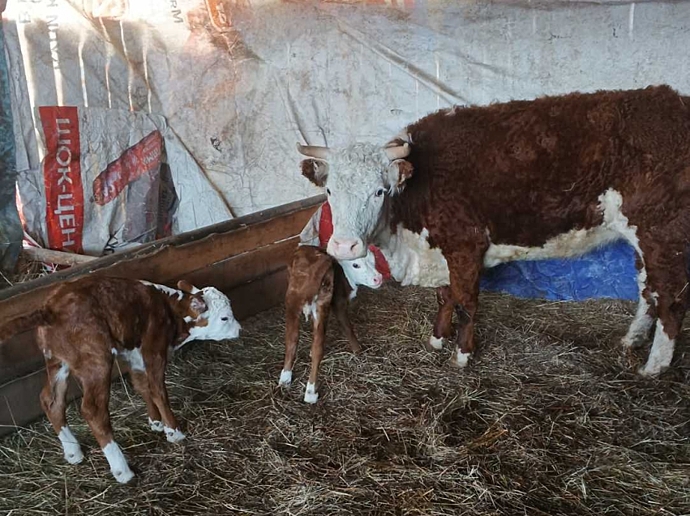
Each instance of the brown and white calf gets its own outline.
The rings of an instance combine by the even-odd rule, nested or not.
[[[0,341],[37,327],[37,342],[46,359],[47,381],[40,398],[42,406],[62,444],[65,458],[71,465],[83,461],[81,447],[67,424],[65,413],[68,376],[73,375],[81,385],[83,393],[81,411],[105,456],[117,482],[126,483],[134,476],[113,435],[108,407],[110,394],[111,371],[116,355],[130,364],[132,384],[146,402],[150,428],[156,432],[164,432],[169,442],[181,441],[184,436],[170,407],[165,382],[165,372],[169,352],[193,340],[222,340],[238,338],[241,327],[235,319],[228,298],[213,287],[198,289],[183,281],[178,282],[179,290],[142,281],[103,277],[85,277],[72,282],[59,284],[52,289],[41,308],[32,314],[14,319],[0,326]]]
[[[637,312],[622,343],[627,347],[643,344],[657,320],[651,351],[641,374],[657,375],[670,364],[690,295],[687,267],[690,251],[690,100],[665,85],[638,90],[580,93],[480,106],[457,107],[433,113],[408,126],[401,134],[383,147],[359,143],[337,151],[323,147],[299,146],[300,153],[311,158],[302,162],[303,175],[325,189],[333,212],[333,235],[328,244],[328,252],[341,261],[365,256],[369,243],[384,248],[393,234],[441,252],[445,266],[438,269],[439,281],[449,281],[452,302],[462,323],[456,337],[455,363],[464,367],[474,349],[474,323],[482,268],[509,261],[578,256],[610,241],[625,240],[636,250],[640,298]]]
[[[280,376],[279,385],[290,386],[299,336],[300,313],[313,320],[313,339],[311,349],[311,369],[303,400],[308,403],[318,402],[317,381],[320,364],[323,357],[326,330],[331,308],[345,333],[351,352],[358,353],[362,350],[353,328],[347,312],[350,300],[356,296],[358,284],[378,289],[383,282],[382,274],[376,270],[374,253],[370,252],[363,258],[338,262],[317,246],[301,245],[296,249],[289,267],[289,278],[285,301],[286,349],[283,369]]]

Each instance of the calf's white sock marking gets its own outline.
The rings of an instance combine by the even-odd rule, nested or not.
[[[77,464],[81,462],[84,457],[79,443],[69,427],[65,425],[58,434],[58,437],[62,444],[65,460],[71,464]]]
[[[319,396],[314,383],[308,382],[305,391],[304,400],[306,403],[315,404],[318,400]]]
[[[468,363],[471,356],[471,353],[462,353],[458,348],[455,359],[455,363],[458,367],[462,368],[466,367]]]
[[[432,335],[429,339],[429,344],[433,349],[440,350],[443,348],[443,344],[444,340],[443,337],[439,338],[438,338]]]
[[[288,386],[291,384],[292,378],[292,371],[287,371],[283,369],[281,372],[279,380],[279,386]]]
[[[640,375],[650,377],[658,375],[670,365],[674,353],[675,341],[669,338],[665,332],[661,320],[657,320],[654,339],[647,362],[644,367],[639,370]]]
[[[176,443],[186,438],[185,434],[178,429],[172,429],[168,427],[164,427],[165,434],[168,441],[172,443]]]
[[[135,476],[129,467],[125,457],[117,443],[114,441],[109,442],[102,450],[110,466],[111,472],[117,481],[121,483],[126,483]]]
[[[153,420],[149,417],[148,419],[149,425],[152,431],[157,432],[163,432],[164,430],[164,426],[162,422],[160,421],[155,421]]]

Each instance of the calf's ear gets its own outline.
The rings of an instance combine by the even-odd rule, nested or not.
[[[401,190],[404,186],[405,181],[409,179],[413,174],[414,169],[411,163],[403,159],[397,159],[389,164],[387,172],[387,176],[388,186],[392,188],[394,191]]]
[[[180,280],[177,284],[178,288],[179,289],[184,292],[191,294],[195,294],[199,292],[199,290],[188,282],[184,280]]]
[[[202,313],[206,311],[207,310],[207,306],[205,302],[201,299],[198,297],[193,297],[190,303],[190,307],[197,315]]]
[[[310,158],[301,161],[300,163],[302,174],[314,184],[320,187],[324,187],[328,173],[328,164],[324,161]]]

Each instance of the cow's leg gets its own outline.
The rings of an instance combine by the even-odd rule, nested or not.
[[[279,386],[290,386],[292,379],[292,373],[296,356],[296,351],[298,343],[301,306],[298,300],[294,298],[286,298],[285,333],[285,352],[284,365],[280,375],[279,382]]]
[[[108,408],[110,393],[110,388],[112,361],[112,355],[108,354],[108,359],[104,356],[103,361],[88,364],[83,371],[75,371],[75,375],[80,381],[83,389],[82,414],[103,452],[109,464],[112,474],[119,483],[128,483],[134,476],[121,449],[114,439]]]
[[[648,286],[647,271],[642,258],[638,255],[636,259],[636,266],[638,270],[638,275],[639,299],[636,313],[625,336],[623,337],[622,342],[623,346],[627,348],[638,347],[644,344],[648,337],[655,318],[656,301]]]
[[[433,329],[433,332],[429,340],[429,346],[431,349],[438,350],[442,349],[444,339],[450,338],[452,331],[452,316],[455,305],[452,296],[451,288],[446,286],[436,288],[436,294],[438,309],[436,318]]]
[[[158,408],[152,399],[147,376],[145,372],[140,370],[136,370],[132,367],[130,374],[134,388],[141,395],[145,402],[147,407],[148,419],[149,425],[152,431],[157,432],[164,432],[164,426],[161,420],[161,414]]]
[[[674,353],[675,341],[680,332],[688,303],[688,278],[686,266],[686,253],[684,244],[662,243],[646,240],[641,240],[640,245],[644,254],[648,277],[648,284],[652,294],[656,299],[657,322],[653,342],[647,362],[638,372],[644,376],[657,376],[670,365]]]
[[[465,367],[474,350],[474,318],[478,303],[480,276],[482,268],[482,261],[487,245],[485,241],[473,241],[471,242],[463,242],[460,251],[448,253],[447,260],[450,273],[451,289],[459,324],[455,340],[456,344],[452,362],[459,367]]]
[[[169,399],[165,382],[165,371],[167,363],[167,346],[155,345],[152,341],[151,345],[147,347],[145,341],[142,345],[142,353],[145,366],[145,373],[147,377],[150,395],[152,401],[160,412],[164,432],[168,441],[173,443],[178,442],[184,439],[185,435],[180,431],[179,426],[170,406]]]
[[[65,460],[71,464],[79,464],[84,457],[79,443],[67,424],[65,415],[66,407],[66,396],[68,385],[69,367],[56,358],[46,359],[47,380],[40,396],[41,405],[62,444]]]
[[[346,295],[338,295],[341,293],[334,293],[332,304],[337,319],[348,341],[349,348],[353,353],[357,354],[362,351],[362,347],[357,338],[348,313],[348,307],[349,303]]]
[[[317,390],[317,383],[320,364],[322,360],[324,352],[324,346],[331,299],[329,294],[320,294],[317,299],[316,304],[317,304],[313,324],[313,338],[311,350],[311,369],[304,396],[304,402],[312,404],[317,403],[319,396]]]

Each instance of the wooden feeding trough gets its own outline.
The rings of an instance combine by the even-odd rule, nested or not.
[[[72,280],[84,275],[95,274],[141,279],[173,286],[178,279],[183,278],[200,287],[210,285],[217,287],[230,297],[236,317],[241,320],[282,302],[287,283],[287,263],[299,240],[299,234],[312,215],[324,200],[324,196],[316,196],[147,244],[132,250],[93,260],[60,272],[18,285],[0,292],[0,322],[29,313],[41,303],[48,288],[59,282]],[[44,359],[34,341],[34,330],[0,343],[0,435],[9,433],[42,415],[39,399],[39,394],[45,380]],[[78,386],[72,382],[69,395],[70,400],[81,395]]]

